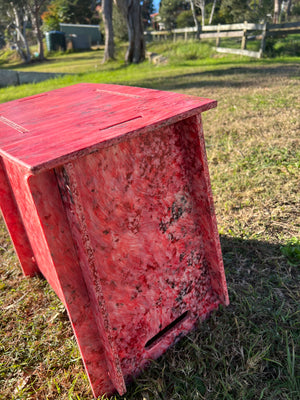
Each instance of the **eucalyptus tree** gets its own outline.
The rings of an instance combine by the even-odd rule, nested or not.
[[[154,10],[154,5],[153,0],[143,0],[142,4],[142,8],[141,13],[142,11],[142,17],[144,25],[144,28],[151,25],[151,14],[153,14],[155,9]]]
[[[6,37],[11,44],[17,51],[23,61],[27,63],[31,61],[31,55],[27,38],[26,34],[26,30],[28,23],[30,19],[29,11],[25,0],[0,0],[0,13],[1,23],[5,28]]]
[[[47,0],[26,0],[27,6],[28,9],[31,15],[32,22],[35,28],[35,31],[38,44],[38,57],[41,61],[45,59],[44,53],[43,36],[41,29],[41,13],[44,5],[46,4]]]
[[[201,12],[202,22],[202,26],[206,25],[205,24],[205,0],[190,0],[194,2],[196,7],[200,8]]]
[[[114,58],[114,39],[113,22],[112,18],[113,8],[113,4],[112,0],[102,0],[102,13],[105,31],[105,47],[104,56],[103,60],[104,62]]]
[[[197,29],[198,32],[199,30],[199,24],[196,14],[194,1],[195,1],[196,4],[196,0],[191,0],[189,0],[192,13],[195,25],[195,26]],[[200,0],[197,0],[198,1]]]
[[[212,8],[210,13],[209,24],[210,26],[212,23],[212,19],[213,21],[214,14],[216,7],[217,0],[213,0],[213,3]]]
[[[36,37],[38,45],[39,60],[44,60],[43,36],[40,27],[40,20],[43,5],[49,0],[0,0],[0,12],[2,24],[5,24],[6,28],[6,32],[8,39],[13,45],[24,62],[28,63],[32,60],[26,33],[30,21],[34,27],[34,33]]]
[[[280,19],[281,9],[281,5],[282,1],[280,0],[274,0],[274,6],[273,21],[274,23],[278,23]]]
[[[176,19],[181,12],[186,10],[189,9],[190,5],[189,6],[190,1],[182,0],[162,0],[160,3],[159,13],[166,29],[169,30],[176,28]]]
[[[126,21],[128,30],[128,35],[129,45],[125,57],[125,61],[129,63],[139,63],[145,59],[145,50],[144,33],[142,21],[142,12],[141,4],[140,0],[116,0],[117,5],[121,11]]]

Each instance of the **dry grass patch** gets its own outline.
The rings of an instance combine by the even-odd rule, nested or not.
[[[207,148],[220,231],[224,233],[241,235],[245,238],[258,238],[278,242],[282,242],[299,234],[300,219],[297,211],[299,206],[300,126],[299,112],[300,104],[299,100],[300,84],[299,80],[283,77],[279,79],[264,74],[262,77],[255,75],[257,86],[230,88],[214,89],[211,94],[219,99],[218,108],[204,115]],[[195,95],[201,91],[190,90]]]

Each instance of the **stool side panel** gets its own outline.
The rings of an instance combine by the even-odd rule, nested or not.
[[[207,199],[210,211],[210,219],[209,223],[211,240],[207,243],[210,248],[209,252],[214,262],[212,262],[211,273],[212,284],[214,289],[221,301],[225,306],[229,306],[229,298],[226,279],[223,261],[222,252],[219,236],[212,190],[210,181],[210,177],[203,133],[203,126],[201,122],[201,115],[197,116],[199,129],[200,157],[203,161],[202,161],[206,185]]]
[[[198,225],[201,226],[201,230],[203,237],[203,242],[205,246],[206,260],[211,279],[211,284],[214,292],[217,296],[222,304],[227,305],[229,304],[228,294],[221,249],[211,187],[205,145],[201,115],[191,118],[192,124],[188,124],[183,121],[177,124],[176,128],[181,132],[182,136],[183,144],[182,148],[187,152],[184,158],[192,186],[193,198],[195,202],[195,208],[199,211],[195,217]],[[191,134],[182,134],[188,130]]]
[[[18,206],[30,244],[34,254],[34,256],[40,271],[50,284],[60,299],[63,300],[63,294],[56,275],[51,256],[51,251],[48,246],[46,241],[44,235],[28,184],[27,180],[29,176],[26,170],[18,165],[5,159],[4,162],[8,177],[13,183],[12,190]]]
[[[168,126],[132,138],[88,156],[79,159],[73,163],[74,173],[77,179],[76,189],[84,201],[83,213],[95,262],[93,267],[97,270],[113,334],[112,340],[116,342],[125,380],[131,375],[136,375],[142,366],[146,364],[150,358],[155,358],[162,354],[177,337],[189,331],[195,325],[198,318],[204,318],[221,303],[211,284],[210,270],[211,264],[207,259],[206,230],[200,215],[211,212],[208,203],[202,210],[195,187],[195,180],[200,180],[201,196],[205,197],[206,186],[203,175],[203,168],[195,159],[199,154],[198,124],[196,118],[190,118],[177,124]],[[166,335],[155,345],[147,348],[146,343],[159,332],[187,311],[189,317]],[[187,156],[197,165],[197,171],[188,172]],[[185,140],[183,136],[188,136],[190,143]]]
[[[14,183],[13,177],[11,177],[11,181],[8,179],[2,159],[0,157],[0,206],[3,216],[5,222],[13,244],[21,266],[24,276],[35,276],[39,271],[38,267],[34,259],[33,253],[17,204],[11,188]]]
[[[86,198],[79,195],[77,177],[73,170],[74,168],[73,163],[68,163],[62,167],[56,169],[56,173],[59,184],[60,191],[63,201],[65,210],[71,229],[73,239],[78,257],[82,275],[85,281],[91,302],[91,312],[93,313],[98,329],[98,334],[103,345],[103,357],[106,361],[107,370],[110,378],[114,386],[121,395],[126,392],[125,384],[118,357],[115,348],[115,343],[111,339],[111,328],[108,314],[106,308],[105,301],[103,297],[101,281],[95,268],[94,251],[90,243],[89,233],[86,228],[86,224],[83,209],[86,205]],[[87,177],[88,171],[80,170],[79,176]]]
[[[82,357],[84,364],[93,392],[96,397],[105,393],[111,395],[114,391],[114,387],[107,373],[107,366],[103,342],[99,333],[93,312],[91,300],[79,265],[78,256],[74,244],[72,235],[64,206],[57,182],[56,173],[52,170],[35,176],[31,176],[29,180],[29,184],[33,199],[47,243],[51,251],[51,255],[57,278],[62,289],[63,299]]]

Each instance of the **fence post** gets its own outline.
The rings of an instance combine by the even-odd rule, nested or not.
[[[216,47],[219,47],[220,45],[220,38],[218,35],[216,38]],[[217,32],[219,35],[220,31],[220,24],[218,24]]]
[[[241,49],[244,50],[246,49],[247,38],[246,34],[247,36],[247,21],[244,21],[244,25],[243,34],[241,45]]]
[[[186,29],[184,33],[184,40],[187,41],[188,37],[188,33]]]
[[[268,29],[268,24],[269,23],[265,22],[262,31],[262,36],[260,49],[259,54],[259,58],[261,58],[262,57],[265,50],[266,42],[267,33]]]
[[[200,24],[198,24],[198,28],[196,34],[196,39],[197,39],[201,40],[200,35],[202,31],[202,25]]]

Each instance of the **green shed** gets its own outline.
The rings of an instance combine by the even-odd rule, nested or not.
[[[72,40],[73,48],[78,49],[84,49],[89,48],[94,45],[98,45],[102,42],[102,38],[99,25],[72,24],[60,23],[60,31],[65,32],[66,38]]]

